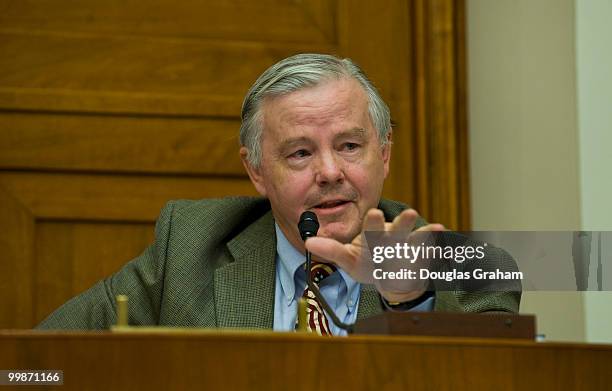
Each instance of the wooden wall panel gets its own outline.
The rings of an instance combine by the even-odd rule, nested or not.
[[[366,0],[240,0],[230,1],[110,0],[32,1],[0,0],[0,222],[7,232],[1,236],[0,271],[5,276],[0,283],[0,327],[32,327],[52,307],[111,272],[151,240],[151,228],[162,206],[169,199],[256,195],[238,159],[239,111],[244,94],[261,71],[280,59],[299,52],[325,52],[350,57],[363,67],[390,105],[395,126],[391,174],[385,185],[384,196],[413,204],[425,217],[453,228],[469,228],[464,61],[463,0],[387,0],[374,3]],[[100,240],[116,243],[107,250],[87,258],[84,249],[99,248]]]
[[[0,26],[8,30],[46,32],[71,31],[111,35],[122,35],[152,37],[214,38],[226,40],[237,40],[269,42],[310,43],[326,43],[332,41],[335,34],[335,2],[326,0],[291,1],[283,0],[215,0],[199,1],[151,0],[144,2],[140,0],[64,0],[60,4],[54,1],[3,0],[0,15]]]
[[[98,221],[152,222],[157,218],[160,210],[168,200],[180,198],[187,199],[216,198],[228,195],[257,195],[248,178],[207,178],[112,175],[13,172],[5,172],[0,175],[0,187],[37,219],[51,219]]]
[[[4,32],[0,28],[0,55],[12,61],[0,61],[0,107],[12,109],[81,112],[125,113],[206,116],[238,116],[243,96],[250,85],[264,69],[279,59],[301,51],[314,51],[329,52],[333,48],[329,45],[270,44],[224,41],[205,41],[199,40],[93,36],[78,34],[56,34]]]
[[[0,166],[9,169],[26,169],[167,174],[210,174],[244,176],[244,170],[237,151],[239,145],[237,132],[241,123],[234,119],[118,116],[98,115],[81,116],[62,114],[11,112],[0,114],[0,126],[3,141],[0,145]]]
[[[142,253],[143,249],[153,242],[153,223],[140,224],[120,223],[102,223],[42,221],[36,225],[35,238],[35,255],[32,273],[33,285],[38,288],[33,300],[33,311],[34,323],[40,322],[51,312],[65,302],[67,297],[72,297],[84,291],[100,280],[101,276],[108,276],[120,269],[127,262]]]
[[[2,224],[2,234],[0,234],[0,245],[2,249],[0,257],[0,328],[30,327],[34,324],[31,314],[33,297],[36,288],[32,284],[32,269],[34,246],[34,219],[27,207],[0,186],[0,217]]]
[[[424,214],[432,221],[438,221],[453,229],[470,229],[469,176],[468,158],[466,70],[465,63],[465,5],[464,0],[415,0],[410,4],[414,22],[412,30],[414,53],[414,110],[412,120],[417,148],[414,154],[418,162],[416,180],[418,191],[415,195],[417,202]]]

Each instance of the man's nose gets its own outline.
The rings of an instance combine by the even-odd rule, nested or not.
[[[342,163],[334,153],[322,153],[319,157],[316,168],[315,178],[316,182],[319,186],[323,186],[343,183],[345,177]]]

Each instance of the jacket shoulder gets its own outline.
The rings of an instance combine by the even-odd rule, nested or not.
[[[228,197],[217,199],[187,200],[180,200],[170,201],[164,209],[171,209],[171,225],[174,232],[178,230],[185,232],[193,231],[194,234],[203,233],[219,238],[230,236],[234,232],[240,232],[248,226],[270,211],[271,207],[267,199],[258,197]]]

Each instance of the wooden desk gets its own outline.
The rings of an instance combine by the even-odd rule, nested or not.
[[[59,369],[64,371],[64,390],[286,390],[290,389],[303,390],[333,389],[342,390],[496,390],[612,390],[612,346],[455,338],[355,336],[344,338],[327,338],[291,333],[254,332],[182,331],[167,333],[121,333],[99,332],[69,333],[0,330],[0,369]],[[30,387],[20,386],[14,389],[55,389],[48,386]],[[0,385],[0,391],[9,388]],[[309,372],[318,375],[308,377]]]

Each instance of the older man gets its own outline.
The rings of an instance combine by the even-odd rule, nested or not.
[[[327,55],[303,54],[284,59],[266,70],[249,90],[243,104],[240,154],[247,172],[256,189],[264,198],[231,198],[212,200],[170,202],[163,210],[156,226],[156,241],[145,252],[118,272],[67,303],[41,323],[40,328],[106,328],[115,322],[115,295],[124,293],[130,297],[130,325],[266,328],[277,330],[291,330],[295,327],[297,300],[301,297],[309,298],[309,326],[321,334],[342,334],[343,330],[330,323],[306,284],[306,272],[312,273],[322,294],[342,321],[348,323],[386,310],[517,311],[520,292],[469,294],[462,292],[427,292],[425,286],[410,282],[387,290],[384,285],[371,286],[369,274],[363,272],[365,261],[361,253],[360,234],[364,229],[400,231],[444,229],[439,224],[425,225],[414,211],[397,202],[381,200],[383,182],[388,173],[391,154],[391,128],[388,108],[360,69],[349,60]],[[315,270],[307,271],[303,268],[305,247],[297,228],[299,217],[306,210],[315,212],[320,222],[319,237],[308,239],[306,246],[315,256]]]

